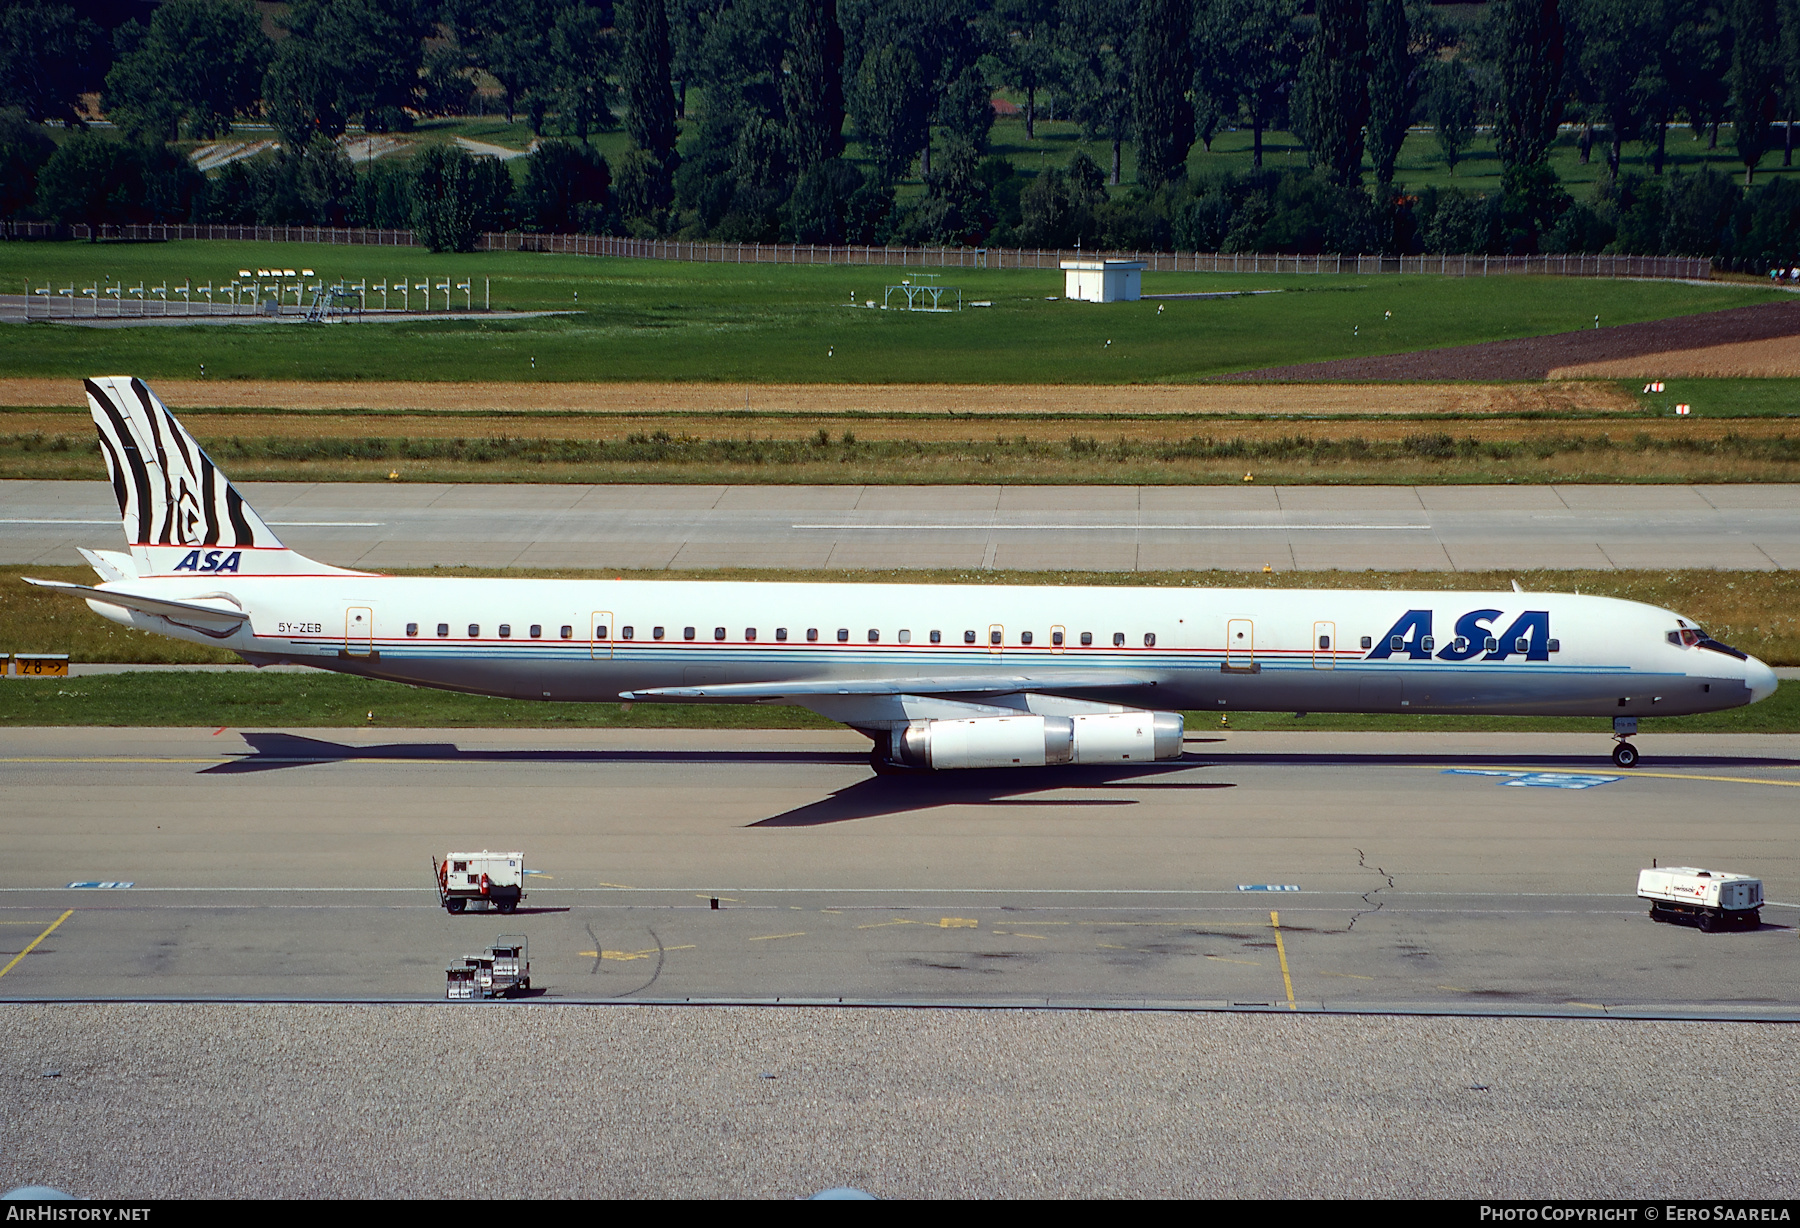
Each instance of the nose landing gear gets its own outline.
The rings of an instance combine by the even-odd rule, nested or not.
[[[1621,768],[1630,768],[1636,765],[1639,759],[1639,750],[1625,739],[1637,734],[1637,717],[1616,717],[1613,721],[1614,736],[1616,743],[1612,753],[1612,759],[1615,765]]]

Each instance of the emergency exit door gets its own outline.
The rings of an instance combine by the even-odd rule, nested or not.
[[[1336,639],[1334,622],[1319,621],[1313,624],[1312,659],[1314,669],[1333,669],[1335,664]]]
[[[1256,667],[1253,622],[1248,619],[1229,619],[1227,626],[1225,669],[1251,671]]]
[[[345,653],[351,656],[370,656],[374,653],[372,608],[367,607],[351,607],[346,610],[345,625]]]
[[[612,655],[612,646],[618,632],[611,613],[601,611],[592,613],[589,622],[591,657],[595,659],[610,659]]]

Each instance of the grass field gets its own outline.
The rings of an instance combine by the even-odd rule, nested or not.
[[[526,253],[436,255],[422,250],[178,241],[164,244],[0,243],[0,290],[91,285],[110,277],[131,286],[227,280],[243,267],[312,267],[324,278],[471,279],[478,291],[491,277],[495,305],[518,310],[571,310],[571,316],[323,327],[294,324],[91,329],[58,324],[6,325],[0,376],[80,376],[100,371],[189,378],[204,364],[208,379],[616,381],[1047,384],[1178,383],[1262,367],[1546,334],[1604,323],[1627,323],[1770,301],[1778,293],[1758,286],[1529,277],[1148,274],[1145,293],[1276,290],[1282,293],[1216,299],[1098,305],[1046,300],[1064,290],[1059,271],[945,271],[943,281],[994,306],[941,315],[851,308],[919,270],[656,262]]]
[[[1138,574],[1107,572],[1010,572],[924,569],[872,572],[801,570],[615,571],[440,568],[401,574],[599,579],[706,580],[960,584],[1091,585],[1121,588],[1139,587],[1505,591],[1515,579],[1530,592],[1579,592],[1638,601],[1676,610],[1727,642],[1776,666],[1800,665],[1800,572],[1679,571],[1357,572],[1173,572]],[[77,662],[158,663],[230,663],[236,654],[126,629],[90,612],[83,603],[20,583],[22,575],[92,584],[94,575],[85,567],[0,567],[0,652],[67,653]]]
[[[759,484],[1239,484],[1246,478],[1280,484],[1615,483],[1790,481],[1800,479],[1800,436],[1786,420],[1690,420],[1622,415],[1586,421],[1521,419],[1272,421],[1149,418],[1049,422],[1025,418],[791,418],[709,415],[535,419],[528,415],[489,416],[266,414],[187,415],[184,420],[213,458],[237,479],[308,481]],[[79,481],[104,474],[87,413],[0,412],[0,478]]]
[[[242,728],[744,728],[777,729],[838,727],[805,709],[759,705],[638,705],[533,703],[462,695],[329,674],[169,673],[146,672],[73,678],[0,681],[0,727],[56,725]],[[1255,713],[1233,713],[1228,718],[1232,730],[1447,732],[1561,732],[1590,735],[1595,756],[1603,756],[1611,725],[1605,718],[1547,718]],[[1788,682],[1761,704],[1722,713],[1645,721],[1643,732],[1800,733],[1800,683]],[[1186,713],[1190,732],[1201,733],[1221,728],[1217,710]]]

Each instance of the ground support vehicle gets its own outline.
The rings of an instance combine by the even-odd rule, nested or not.
[[[524,935],[501,935],[491,946],[478,953],[467,955],[447,968],[447,998],[468,1000],[511,996],[531,988],[528,938]]]
[[[1637,896],[1651,902],[1650,917],[1659,922],[1689,920],[1705,933],[1729,927],[1754,928],[1760,925],[1760,909],[1764,901],[1763,886],[1761,880],[1742,874],[1711,871],[1696,867],[1647,868],[1640,871]]]
[[[513,913],[524,898],[523,881],[526,873],[522,851],[494,852],[483,850],[479,852],[450,852],[441,863],[433,859],[432,868],[441,906],[451,913],[497,911],[504,914]]]

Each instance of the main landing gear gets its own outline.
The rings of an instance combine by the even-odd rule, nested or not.
[[[1631,768],[1639,762],[1639,750],[1625,739],[1637,734],[1637,717],[1616,717],[1613,721],[1614,736],[1617,742],[1612,753],[1612,759],[1615,765],[1621,768]]]

